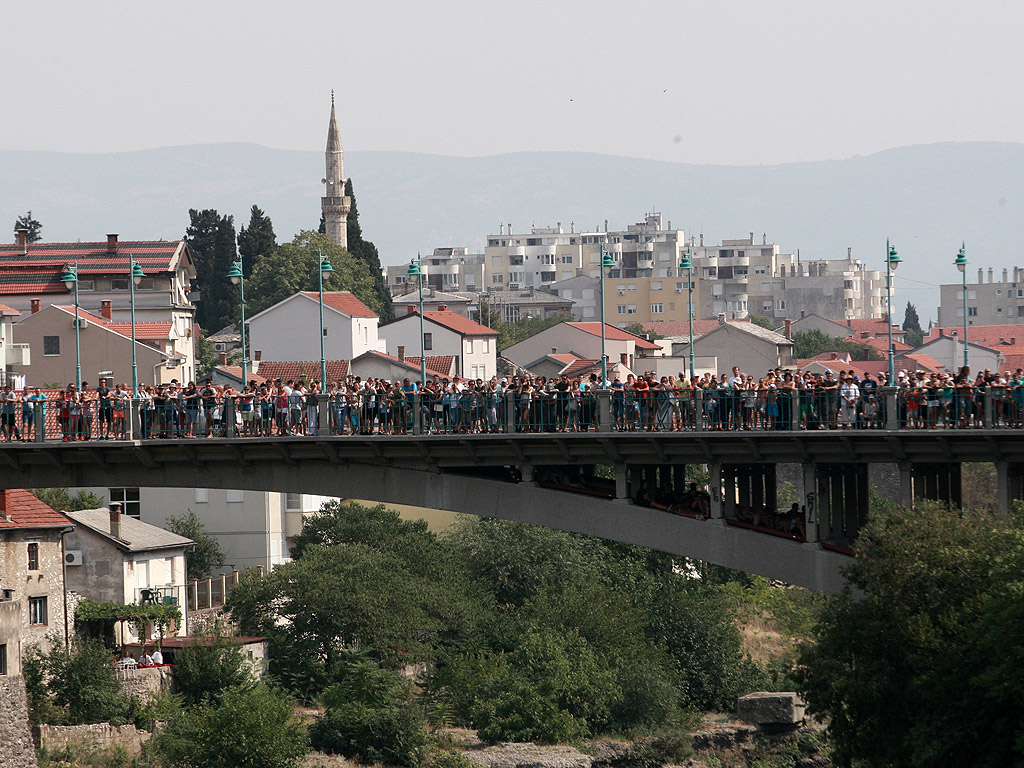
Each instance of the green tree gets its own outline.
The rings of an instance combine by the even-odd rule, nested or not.
[[[82,488],[72,497],[66,488],[39,488],[32,489],[32,493],[45,503],[55,510],[63,512],[69,512],[87,509],[95,509],[103,506],[103,499]]]
[[[768,316],[754,314],[749,316],[750,323],[769,330],[773,330],[777,327]]]
[[[238,252],[243,264],[243,273],[245,278],[249,278],[257,262],[261,259],[272,254],[278,246],[271,219],[258,206],[253,205],[250,212],[250,218],[248,227],[243,226],[239,228],[238,237]]]
[[[130,703],[122,696],[110,653],[99,640],[92,638],[80,639],[67,650],[57,637],[51,637],[49,650],[44,652],[36,645],[26,652],[23,664],[30,707],[33,721],[72,725],[108,721],[123,722]]]
[[[202,328],[212,332],[237,321],[240,314],[237,289],[226,276],[236,258],[236,239],[233,216],[222,216],[214,209],[201,210],[189,209],[190,223],[185,238],[193,258],[196,271],[196,286],[200,293],[195,322]]]
[[[957,765],[991,767],[1024,763],[1024,704],[1019,693],[1024,681],[1024,575],[1024,529],[1019,522],[945,509],[939,504],[919,504],[912,513],[902,509],[874,510],[856,543],[857,558],[846,574],[851,587],[861,594],[849,592],[828,602],[811,643],[803,648],[798,678],[812,713],[828,718],[837,765],[916,766],[923,768]]]
[[[27,229],[27,243],[34,243],[41,240],[41,223],[32,216],[31,209],[26,214],[17,217],[15,223],[14,228],[15,234],[20,229]]]
[[[174,675],[178,690],[187,704],[191,705],[206,701],[216,701],[228,690],[251,688],[254,684],[253,670],[241,645],[221,634],[219,629],[196,643],[181,649],[175,655]]]
[[[246,284],[247,304],[247,316],[251,316],[301,291],[316,291],[318,287],[318,260],[320,252],[329,259],[334,271],[324,281],[324,291],[348,290],[352,292],[372,310],[379,314],[384,310],[375,292],[373,276],[367,266],[323,235],[309,231],[302,231],[291,242],[281,245],[274,253],[259,260]]]
[[[480,323],[498,332],[497,353],[540,332],[570,319],[564,316],[554,316],[546,318],[525,317],[513,322],[504,322],[498,310],[490,306],[486,300],[481,300],[479,313]]]
[[[288,697],[264,685],[259,685],[250,690],[234,688],[227,691],[216,701],[209,701],[182,710],[172,717],[165,728],[155,739],[157,753],[172,765],[184,768],[292,768],[309,751],[308,736],[305,726],[293,719],[293,705]]]
[[[823,353],[835,352],[840,353],[849,353],[852,360],[882,360],[881,355],[874,348],[846,339],[841,339],[830,337],[818,330],[795,332],[792,339],[794,344],[793,353],[794,357],[800,359],[807,359]]]
[[[916,307],[909,300],[906,307],[903,328],[906,333],[906,343],[916,348],[921,345],[924,336],[919,317]]]
[[[190,509],[180,517],[167,517],[167,527],[175,534],[191,539],[195,544],[186,552],[186,571],[189,579],[203,579],[224,565],[225,556],[216,538],[208,534],[195,512]]]
[[[349,252],[368,268],[374,280],[373,292],[376,299],[372,306],[376,307],[382,323],[394,319],[391,294],[381,267],[381,263],[376,246],[371,242],[363,239],[352,182],[350,177],[345,183],[345,194],[351,198],[351,205],[347,220],[347,244]]]

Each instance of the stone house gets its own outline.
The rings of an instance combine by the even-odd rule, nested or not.
[[[65,585],[65,535],[72,530],[73,523],[69,518],[48,506],[26,489],[0,490],[0,610],[0,675],[20,675],[22,659],[27,646],[48,643],[48,636],[54,635],[66,643],[69,631]]]
[[[121,505],[115,502],[108,507],[67,513],[77,527],[66,539],[67,556],[66,581],[68,590],[96,602],[111,602],[123,604],[176,604],[182,612],[182,621],[170,631],[168,635],[184,635],[186,631],[186,615],[187,607],[185,550],[194,543],[190,540],[130,516],[121,514]],[[124,635],[115,639],[120,644],[140,640],[126,623],[119,623],[117,631]]]

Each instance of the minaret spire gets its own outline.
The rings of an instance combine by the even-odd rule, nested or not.
[[[329,239],[347,249],[347,218],[351,205],[351,198],[345,196],[345,183],[343,149],[337,122],[334,93],[332,88],[331,97],[331,109],[325,157],[326,167],[326,175],[323,181],[326,187],[322,203],[322,209],[326,233]]]

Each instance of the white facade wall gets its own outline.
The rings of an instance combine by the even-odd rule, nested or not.
[[[601,337],[587,333],[563,322],[504,350],[503,356],[521,366],[525,366],[550,353],[555,349],[559,353],[575,353],[586,359],[599,360],[601,356]],[[627,355],[626,365],[631,368],[635,355],[635,342],[631,340],[618,340],[606,339],[605,349],[610,362],[619,362],[622,354]]]
[[[496,374],[496,337],[466,337],[426,318],[424,324],[424,335],[430,334],[430,348],[425,351],[426,356],[455,355],[457,363],[456,376],[487,379]],[[421,351],[421,341],[418,315],[411,315],[383,326],[379,331],[386,342],[386,353],[398,357],[398,346],[404,346],[406,356],[419,356]]]
[[[972,282],[968,273],[967,292],[967,321],[969,325],[989,325],[1024,324],[1024,268],[1014,267],[1011,274],[1006,268],[1002,272],[1002,279],[995,282],[992,268],[987,271],[987,282],[984,270],[978,269],[977,282]],[[964,320],[963,282],[940,285],[940,305],[938,311],[938,325],[946,327],[962,326]]]
[[[247,320],[249,348],[253,357],[259,352],[262,360],[274,361],[293,360],[320,360],[320,338],[316,330],[320,327],[319,303],[316,299],[298,295]],[[324,305],[324,352],[327,360],[351,359],[371,350],[384,351],[384,342],[378,337],[378,319],[374,317],[349,317]]]

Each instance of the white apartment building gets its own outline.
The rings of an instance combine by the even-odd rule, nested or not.
[[[602,246],[610,253],[616,265],[608,274],[625,277],[641,277],[674,276],[678,262],[686,244],[683,230],[663,228],[661,213],[646,214],[644,221],[626,226],[626,230],[609,231],[606,221],[604,231],[576,232],[574,222],[566,233],[559,221],[555,227],[532,227],[529,233],[514,233],[511,224],[501,226],[497,235],[489,235],[484,256],[484,283],[493,290],[517,290],[530,287],[545,288],[556,282],[570,279],[581,274],[599,278]]]
[[[768,243],[764,234],[760,245],[755,242],[754,232],[747,239],[725,240],[719,245],[691,244],[691,257],[700,286],[700,318],[710,318],[724,314],[729,319],[743,319],[751,315],[763,315],[780,324],[784,319],[796,319],[802,313],[812,313],[835,320],[883,317],[886,309],[885,277],[882,271],[870,270],[848,250],[846,259],[823,259],[801,260],[799,254],[781,254],[778,245]]]
[[[1004,325],[1024,323],[1024,268],[1013,267],[1012,274],[1004,267],[1000,281],[994,281],[994,268],[988,268],[986,281],[985,270],[978,268],[976,283],[967,282],[967,325]],[[963,326],[964,317],[963,281],[951,284],[941,284],[940,289],[940,305],[938,311],[938,325],[945,327]]]
[[[431,287],[434,291],[453,292],[465,291],[474,292],[484,290],[484,254],[469,254],[467,247],[443,247],[434,249],[431,255],[421,258],[421,267],[424,291]],[[386,278],[392,296],[401,296],[418,290],[418,278],[408,276],[409,262],[398,265],[386,267]]]

